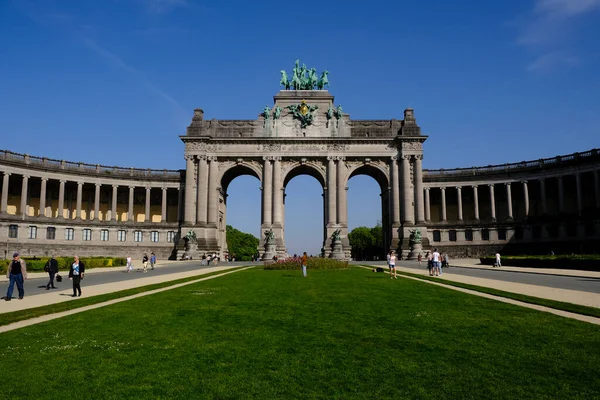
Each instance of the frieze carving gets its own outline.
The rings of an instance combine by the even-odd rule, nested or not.
[[[187,142],[186,145],[186,149],[189,151],[215,151],[220,150],[222,149],[222,145],[215,144],[211,144],[204,142]]]
[[[422,151],[422,143],[420,142],[402,142],[402,150],[415,151]]]
[[[286,150],[293,151],[321,151],[326,149],[326,146],[322,145],[308,144],[296,144],[294,145],[289,145]]]
[[[350,146],[345,144],[340,144],[337,143],[333,144],[328,144],[327,146],[327,150],[332,151],[339,151],[350,150]]]

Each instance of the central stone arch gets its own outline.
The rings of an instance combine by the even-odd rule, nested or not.
[[[344,258],[349,258],[351,249],[348,238],[347,197],[347,180],[362,173],[371,176],[380,184],[382,195],[382,218],[386,247],[409,254],[409,230],[418,227],[426,238],[422,176],[423,142],[428,138],[422,135],[412,109],[405,109],[403,120],[353,120],[334,101],[334,97],[326,90],[283,90],[274,96],[273,107],[266,106],[256,120],[204,120],[204,110],[197,108],[184,136],[186,167],[184,220],[181,230],[196,233],[198,251],[224,253],[226,246],[223,222],[226,218],[226,194],[229,183],[237,176],[245,174],[257,177],[261,183],[261,240],[258,251],[264,252],[265,231],[272,230],[275,235],[277,256],[287,256],[283,215],[285,186],[295,175],[306,174],[315,177],[323,187],[324,227],[323,256],[332,255],[331,236],[335,230],[340,230]],[[186,250],[182,241],[177,247],[181,254]]]

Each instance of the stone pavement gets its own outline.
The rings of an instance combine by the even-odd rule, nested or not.
[[[600,280],[599,281],[599,293],[594,293],[548,287],[489,279],[472,277],[449,273],[445,273],[439,278],[442,284],[444,280],[458,282],[487,287],[499,290],[576,304],[600,308]],[[600,272],[551,269],[525,268],[512,267],[500,267],[501,270],[542,274],[548,274],[568,276],[575,276],[593,279],[600,279],[600,277]],[[499,270],[490,266],[478,265],[479,260],[473,259],[457,259],[450,261],[451,266],[456,267]],[[412,269],[404,269],[404,271],[424,276],[428,276],[428,272],[423,261],[423,269],[418,270]],[[407,261],[401,261],[399,271],[403,271],[402,264]]]

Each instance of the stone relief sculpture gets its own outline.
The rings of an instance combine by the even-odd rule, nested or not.
[[[294,118],[300,121],[302,129],[306,127],[306,126],[311,125],[314,119],[312,112],[318,109],[318,106],[314,105],[308,105],[305,100],[302,100],[301,104],[297,105],[298,104],[287,106],[287,109],[292,113]]]

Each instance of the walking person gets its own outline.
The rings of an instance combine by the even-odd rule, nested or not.
[[[7,277],[9,280],[9,285],[5,299],[5,301],[11,301],[15,283],[16,283],[18,289],[19,299],[23,299],[24,295],[24,287],[23,283],[27,278],[26,262],[20,258],[19,253],[15,252],[13,255],[13,259],[11,263],[7,269]]]
[[[153,251],[151,254],[150,261],[151,269],[154,270],[154,266],[156,263],[156,257]]]
[[[501,257],[498,251],[495,255],[495,260],[496,258],[494,266],[501,267]]]
[[[301,264],[302,272],[304,277],[307,277],[307,261],[308,257],[306,252],[304,252],[301,258]]]
[[[429,272],[429,276],[433,276],[433,259],[432,254],[428,252],[426,255],[427,261],[427,267]]]
[[[142,260],[143,266],[143,273],[146,273],[147,271],[148,263],[149,259],[146,253],[145,253]]]
[[[133,264],[132,259],[129,255],[126,260],[126,270],[128,274],[131,270],[133,270]]]
[[[419,263],[419,266],[422,267],[422,255],[423,254],[419,253],[417,258]]]
[[[54,258],[53,254],[50,259],[47,262],[44,268],[45,271],[48,272],[49,276],[49,281],[47,285],[46,286],[46,290],[49,290],[50,288],[55,289],[54,282],[55,275],[59,272],[58,265],[58,261]]]
[[[73,295],[70,297],[75,297],[79,296],[80,297],[82,293],[81,290],[80,282],[84,277],[85,268],[84,263],[80,261],[78,256],[75,256],[69,272],[69,279],[72,279],[73,283]]]

